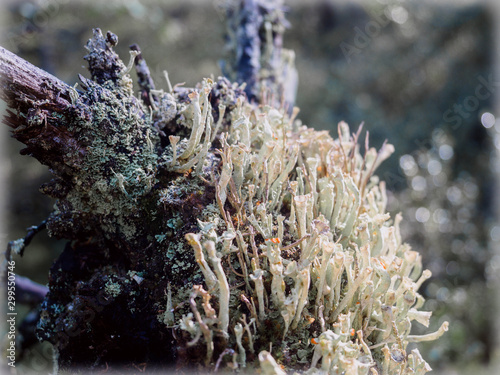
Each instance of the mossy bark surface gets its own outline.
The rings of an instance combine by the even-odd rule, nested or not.
[[[203,282],[189,245],[177,245],[166,251],[170,242],[175,243],[197,227],[196,219],[208,203],[215,200],[215,188],[196,179],[189,172],[175,173],[167,170],[164,153],[170,135],[189,135],[190,129],[178,122],[180,115],[175,106],[188,106],[191,100],[187,95],[195,89],[176,88],[173,92],[155,96],[152,103],[135,97],[127,68],[112,49],[118,38],[110,32],[105,35],[95,29],[94,36],[87,45],[90,80],[81,76],[79,86],[73,88],[3,49],[0,61],[1,95],[10,108],[4,122],[12,128],[14,137],[27,146],[21,153],[35,157],[50,168],[55,178],[41,187],[41,191],[57,199],[55,209],[47,219],[46,226],[50,235],[70,241],[50,271],[49,290],[43,305],[38,331],[40,338],[52,342],[57,350],[60,366],[67,367],[104,368],[106,364],[123,362],[123,366],[133,368],[132,364],[149,363],[153,366],[173,366],[185,354],[177,352],[173,331],[157,317],[165,312],[168,290]],[[244,91],[233,88],[229,81],[220,78],[210,94],[210,101],[214,109],[224,102],[227,117]],[[207,168],[217,169],[219,159],[211,153]],[[219,122],[219,110],[210,115]],[[220,131],[229,125],[222,118]]]

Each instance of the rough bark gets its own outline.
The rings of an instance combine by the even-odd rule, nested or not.
[[[60,161],[60,155],[64,154],[66,149],[74,144],[64,131],[56,131],[53,123],[61,121],[55,117],[68,115],[71,105],[70,95],[72,88],[52,75],[40,69],[5,49],[0,46],[0,96],[7,104],[9,108],[3,122],[13,129],[13,137],[28,146],[22,152],[22,154],[31,155],[37,158],[42,163],[54,168]],[[36,144],[44,144],[44,151],[40,149]]]
[[[282,48],[284,31],[289,25],[285,18],[283,1],[279,0],[270,1],[256,0],[246,0],[239,2],[232,2],[226,7],[227,23],[227,33],[226,38],[227,48],[230,52],[228,58],[222,65],[224,74],[232,80],[241,84],[245,84],[245,91],[250,101],[269,104],[278,107],[282,105],[290,111],[294,105],[298,81],[297,74],[294,67],[294,52]]]

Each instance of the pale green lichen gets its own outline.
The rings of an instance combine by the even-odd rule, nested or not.
[[[408,343],[438,338],[449,327],[446,321],[438,332],[423,336],[410,336],[412,321],[428,325],[431,313],[419,311],[423,301],[417,290],[431,272],[422,270],[420,256],[401,241],[399,230],[400,215],[392,222],[386,211],[385,184],[372,174],[379,164],[393,152],[393,146],[385,143],[380,151],[370,148],[362,155],[358,143],[359,131],[352,135],[346,123],[339,123],[339,139],[334,139],[326,132],[318,132],[294,122],[283,110],[265,106],[257,108],[240,100],[237,108],[231,112],[231,127],[219,136],[221,168],[218,175],[209,177],[216,189],[215,201],[205,207],[199,219],[199,234],[186,234],[187,242],[192,246],[207,289],[195,286],[190,298],[191,311],[182,316],[172,313],[181,328],[193,337],[192,346],[205,339],[207,365],[213,362],[215,332],[227,335],[227,344],[239,356],[227,365],[254,368],[257,357],[247,355],[255,349],[260,352],[257,359],[263,373],[284,373],[281,366],[288,370],[303,368],[299,364],[309,364],[308,374],[390,374],[422,374],[431,369],[416,350],[406,355]],[[189,95],[193,104],[185,107],[183,121],[191,124],[192,132],[190,138],[177,140],[165,152],[165,164],[171,171],[182,172],[188,167],[205,180],[203,164],[214,127],[207,95],[214,83],[205,79],[198,94]],[[167,188],[164,192],[164,203],[173,200],[180,191]],[[158,317],[171,324],[173,318],[170,312]],[[193,193],[193,186],[176,185],[176,189],[183,188]],[[203,299],[203,313],[197,308],[199,296]],[[242,326],[247,313],[253,324]],[[270,352],[263,351],[270,343],[274,349]],[[218,308],[212,308],[211,299]]]
[[[21,254],[25,247],[25,242],[24,238],[22,238],[10,242],[9,245],[9,249],[15,253],[16,254]]]
[[[117,297],[121,292],[122,291],[121,286],[119,283],[113,282],[110,279],[105,285],[105,292],[109,295],[115,297]]]
[[[61,212],[68,212],[68,206],[75,215],[84,216],[89,214],[99,216],[102,233],[122,236],[129,241],[142,230],[129,218],[133,217],[141,199],[149,193],[156,182],[156,168],[158,156],[154,147],[159,141],[157,132],[152,125],[152,119],[144,114],[149,110],[133,96],[129,75],[124,73],[117,82],[107,81],[101,84],[82,78],[84,91],[74,96],[73,105],[77,110],[81,108],[92,108],[92,114],[81,113],[68,125],[68,131],[77,134],[81,147],[76,147],[64,156],[64,162],[69,165],[78,161],[79,165],[73,165],[78,171],[73,180],[73,185],[63,201],[56,204],[55,218]],[[49,222],[49,232],[53,228]]]

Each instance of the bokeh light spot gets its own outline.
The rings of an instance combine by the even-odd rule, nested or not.
[[[500,241],[500,226],[494,226],[490,231],[490,236],[492,241]]]
[[[417,191],[421,191],[420,192],[425,190],[427,186],[426,180],[424,177],[420,176],[415,176],[412,180],[412,188]]]
[[[439,147],[439,157],[443,160],[448,160],[452,158],[454,154],[454,150],[453,149],[450,145],[446,144],[444,144]]]
[[[442,170],[442,166],[440,162],[436,160],[432,160],[428,163],[427,167],[429,174],[431,174],[433,176],[438,175]]]
[[[447,198],[452,204],[457,205],[461,203],[462,201],[462,194],[461,190],[457,187],[456,186],[452,186],[448,188],[446,194]]]
[[[495,125],[495,121],[496,121],[495,117],[492,113],[486,112],[484,113],[483,113],[481,117],[481,121],[482,125],[486,128],[490,128]]]
[[[399,24],[404,24],[408,19],[408,11],[404,8],[401,6],[397,6],[390,10],[391,17],[393,21]]]
[[[399,163],[404,172],[407,176],[414,176],[418,171],[418,167],[413,156],[407,154],[402,156],[401,157]]]
[[[416,210],[415,215],[416,220],[422,223],[424,223],[428,221],[430,217],[430,212],[427,208],[423,207],[421,207]]]

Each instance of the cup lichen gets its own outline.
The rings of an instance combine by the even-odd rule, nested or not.
[[[307,373],[394,373],[423,373],[430,368],[416,351],[406,357],[408,343],[438,338],[449,327],[446,321],[437,332],[422,336],[410,335],[412,320],[427,325],[431,312],[417,311],[423,301],[417,290],[431,272],[422,269],[420,256],[400,240],[398,215],[393,223],[386,211],[385,185],[373,174],[378,165],[394,151],[393,145],[385,143],[380,151],[367,147],[363,155],[357,140],[361,131],[351,135],[348,124],[339,123],[339,139],[333,139],[326,133],[293,123],[284,109],[262,105],[258,107],[240,101],[238,111],[233,112],[228,131],[220,135],[220,149],[216,151],[221,160],[221,169],[207,176],[216,187],[219,211],[212,218],[219,229],[185,235],[193,247],[210,294],[220,307],[226,306],[227,296],[223,291],[228,279],[232,295],[243,295],[252,304],[257,320],[251,332],[253,342],[263,349],[272,342],[273,350],[258,355],[263,371],[272,366],[271,355],[287,370],[301,370]],[[215,334],[220,330],[232,333],[224,344],[240,353],[237,364],[248,369],[255,366],[256,356],[243,354],[241,315],[253,313],[236,298],[231,300],[229,309],[219,309],[218,323],[206,324],[214,333],[210,338],[216,341],[222,339]],[[210,267],[203,259],[203,255],[219,260]],[[200,245],[205,239],[210,247]],[[216,249],[221,257],[213,257]]]
[[[45,159],[46,143],[29,142],[30,152],[50,166],[56,178],[42,190],[58,199],[55,210],[47,221],[48,234],[71,240],[52,268],[38,328],[39,337],[53,343],[61,365],[86,364],[92,368],[102,367],[125,351],[131,362],[149,360],[179,367],[196,366],[201,370],[236,370],[253,374],[259,367],[263,374],[423,374],[431,369],[416,349],[410,349],[407,344],[436,339],[449,328],[446,321],[437,332],[419,336],[410,334],[413,322],[428,326],[431,312],[419,311],[425,301],[417,291],[431,273],[422,269],[421,256],[401,241],[399,214],[393,220],[386,212],[387,197],[384,183],[373,174],[380,163],[392,154],[394,147],[386,142],[378,152],[366,142],[363,153],[359,144],[361,127],[353,134],[345,122],[338,123],[338,138],[303,125],[296,119],[298,108],[289,111],[269,96],[259,104],[247,101],[242,86],[225,78],[205,79],[194,88],[170,87],[168,95],[159,90],[143,90],[142,100],[135,97],[128,70],[111,48],[118,42],[115,34],[96,31],[87,45],[91,79],[80,77],[82,90],[72,90],[65,116],[50,116],[44,126],[36,109],[25,115],[30,128],[51,136],[65,153]],[[14,251],[22,245],[12,243]]]

